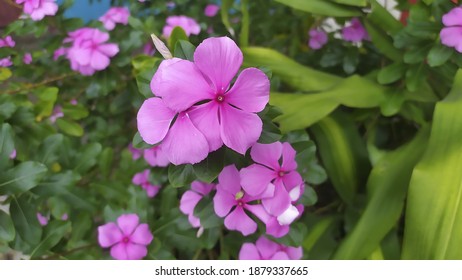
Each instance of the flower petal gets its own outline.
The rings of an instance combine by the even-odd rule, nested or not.
[[[202,195],[206,195],[210,193],[215,187],[215,184],[210,184],[202,182],[197,181],[193,181],[191,185],[191,189],[196,192]]]
[[[441,42],[442,44],[450,47],[454,47],[458,52],[462,53],[462,27],[446,27],[448,28],[443,28],[440,33]]]
[[[180,61],[182,61],[182,59],[177,58],[173,58],[171,59],[166,59],[162,61],[152,79],[150,83],[150,87],[153,94],[159,97],[162,97],[162,90],[161,83],[163,75],[162,76],[162,71],[169,66]]]
[[[279,238],[285,236],[289,231],[289,226],[285,225],[280,225],[276,218],[277,217],[272,217],[266,224],[266,233],[276,238]]]
[[[145,171],[138,173],[136,173],[132,179],[132,183],[136,185],[141,185],[144,183],[148,182],[150,173],[150,171],[151,170],[147,169]]]
[[[139,223],[139,217],[135,214],[123,214],[117,218],[117,224],[124,235],[131,235],[135,230]]]
[[[291,206],[291,199],[287,191],[283,185],[281,184],[276,184],[275,192],[273,197],[272,198],[268,198],[262,199],[262,203],[264,207],[268,212],[271,215],[275,216],[279,216]]]
[[[127,243],[125,247],[127,254],[127,259],[132,260],[140,260],[144,258],[147,254],[147,250],[146,246],[136,244],[132,243]]]
[[[303,255],[303,251],[302,247],[287,247],[285,250],[287,254],[291,260],[299,260],[301,259]]]
[[[118,243],[111,248],[110,253],[113,258],[119,260],[129,260],[126,249],[126,244],[124,243]]]
[[[193,214],[194,210],[194,209],[197,204],[202,198],[202,196],[195,192],[190,190],[188,190],[182,195],[179,208],[181,212],[187,215],[192,214]]]
[[[225,93],[228,88],[231,81],[237,73],[243,61],[243,54],[234,41],[227,37],[222,37],[218,38],[209,38],[204,40],[197,48],[194,54],[194,63],[204,75],[208,77],[213,85],[216,92]]]
[[[193,108],[187,112],[190,116],[191,120],[198,129],[203,133],[207,140],[210,148],[210,152],[214,151],[220,148],[223,144],[220,132],[219,115],[218,111],[219,107],[216,102],[209,102],[207,103],[192,107]]]
[[[261,204],[246,204],[245,203],[244,208],[250,212],[254,215],[264,223],[266,224],[272,217],[271,217]]]
[[[262,259],[255,245],[251,243],[244,243],[241,248],[239,254],[239,260],[262,260]]]
[[[280,251],[278,252],[271,257],[271,260],[290,260],[290,259],[286,252]]]
[[[283,183],[287,190],[291,190],[295,187],[304,185],[303,184],[303,180],[300,174],[296,171],[292,171],[284,175],[282,178]]]
[[[200,227],[200,219],[191,214],[189,215],[188,216],[188,220],[191,225],[193,228],[197,228]]]
[[[98,241],[101,247],[105,248],[110,247],[117,243],[121,241],[123,237],[122,233],[118,226],[115,223],[111,222],[104,225],[98,227]]]
[[[282,143],[282,157],[283,161],[282,162],[282,166],[281,166],[284,171],[289,171],[294,170],[297,168],[297,164],[295,160],[296,152],[294,148],[289,144],[289,143],[286,142]]]
[[[137,124],[139,132],[141,137],[146,143],[150,144],[154,144],[158,143],[164,139],[168,132],[171,123],[175,115],[175,113],[166,106],[160,98],[150,98],[145,100],[137,114]]]
[[[145,245],[149,245],[152,241],[153,240],[153,236],[147,224],[143,223],[138,226],[135,230],[130,237],[130,241],[135,243],[138,244]]]
[[[217,215],[217,216],[222,217],[221,218],[226,216],[230,211],[232,207],[236,205],[236,201],[233,195],[230,194],[224,191],[217,190],[217,191],[213,199],[214,206],[214,210]]]
[[[264,109],[269,100],[270,84],[268,77],[260,70],[256,68],[247,68],[241,72],[233,86],[226,94],[226,101],[231,104],[247,112],[259,112]]]
[[[251,196],[257,196],[265,192],[270,184],[276,177],[273,170],[269,169],[268,168],[258,164],[253,164],[249,166],[240,170],[240,179],[241,177],[240,183],[247,194]]]
[[[226,146],[239,153],[244,155],[249,147],[255,144],[261,135],[263,124],[258,115],[242,111],[227,104],[220,107],[220,117],[221,123],[220,130],[221,138]]]
[[[462,7],[457,7],[455,8],[454,8],[442,17],[442,21],[445,26],[462,26]]]
[[[166,153],[171,163],[178,165],[187,163],[194,164],[201,161],[207,157],[209,150],[208,142],[204,136],[192,123],[188,115],[184,113],[180,113],[175,122],[166,136],[162,143],[162,147]]]
[[[263,144],[257,143],[253,145],[250,152],[252,159],[256,162],[266,166],[276,171],[280,168],[279,160],[281,157],[283,150],[283,143],[279,142],[268,144]]]
[[[219,191],[227,193],[233,196],[234,196],[240,191],[241,191],[240,179],[240,175],[235,165],[229,165],[225,167],[224,167],[220,174],[219,173],[218,180],[217,191]]]
[[[233,211],[225,218],[224,223],[227,229],[232,230],[236,230],[240,232],[245,236],[247,236],[254,233],[257,229],[257,224],[244,212],[243,208],[238,206],[239,207],[236,207],[234,211]]]
[[[299,212],[297,208],[295,206],[291,205],[290,206],[290,207],[280,215],[277,218],[278,221],[280,225],[289,225],[299,216]]]
[[[161,145],[159,145],[146,150],[144,150],[144,155],[143,153],[144,158],[148,164],[155,167],[155,166],[164,167],[168,166],[170,163],[166,154],[163,150],[162,151]]]
[[[102,53],[109,57],[113,57],[114,56],[119,52],[119,48],[117,44],[114,44],[111,43],[107,44],[102,44],[98,46],[98,50]]]
[[[256,242],[256,246],[258,249],[263,259],[269,259],[277,252],[279,248],[279,244],[276,243],[268,239],[264,236],[261,236]]]

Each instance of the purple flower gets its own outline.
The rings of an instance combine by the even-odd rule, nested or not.
[[[58,49],[54,51],[53,58],[54,61],[58,60],[59,57],[67,54],[67,48],[63,47],[62,47],[58,48]]]
[[[132,177],[132,182],[133,184],[141,186],[146,192],[148,196],[148,197],[152,198],[156,196],[160,189],[160,186],[154,185],[152,185],[149,181],[150,171],[151,170],[147,169],[142,172],[135,174],[133,178]]]
[[[150,98],[145,101],[138,112],[138,129],[143,140],[151,145],[162,141],[162,145],[169,159],[173,164],[196,163],[206,158],[209,152],[219,149],[223,144],[239,153],[244,154],[250,146],[256,143],[261,134],[262,128],[262,122],[256,113],[262,111],[268,102],[270,84],[268,79],[263,72],[255,68],[248,68],[242,71],[233,86],[229,85],[237,73],[242,63],[243,57],[242,53],[234,42],[226,37],[205,39],[197,48],[194,54],[194,63],[189,61],[176,58],[163,61],[151,81],[151,89],[157,97]],[[175,116],[177,120],[171,125]]]
[[[75,106],[76,104],[77,106],[78,102],[76,99],[71,99],[70,102],[70,104]]]
[[[180,202],[180,211],[186,215],[188,215],[188,219],[193,228],[197,228],[201,226],[199,217],[194,216],[194,209],[199,202],[202,198],[202,197],[207,195],[215,188],[215,184],[209,184],[197,181],[193,181],[191,185],[191,190],[186,191],[182,196]]]
[[[142,224],[139,223],[139,217],[135,214],[125,214],[117,217],[117,223],[111,222],[98,227],[98,242],[102,248],[107,248],[111,247],[110,253],[113,258],[121,260],[138,260],[144,258],[147,254],[147,246],[152,242],[153,236],[150,231],[148,225],[144,223]]]
[[[218,178],[217,192],[216,193],[213,200],[215,213],[220,217],[225,218],[224,223],[226,228],[230,230],[237,230],[246,236],[253,233],[257,230],[257,224],[248,215],[245,210],[260,218],[267,215],[261,204],[254,204],[258,200],[264,197],[271,196],[273,189],[268,188],[268,191],[258,197],[254,197],[250,196],[242,190],[240,183],[240,177],[238,171],[234,165],[229,165],[223,169]]]
[[[46,16],[53,16],[57,13],[58,7],[58,6],[55,2],[57,1],[55,0],[16,0],[17,5],[18,4],[24,4],[23,8],[23,12],[29,15],[33,19],[31,20],[37,21],[41,20]]]
[[[32,61],[32,55],[30,53],[26,53],[23,57],[23,63],[28,64],[30,64]]]
[[[161,146],[162,145],[158,145],[145,150],[144,151],[144,158],[148,164],[154,167],[157,166],[161,167],[165,167],[169,165],[170,163],[166,154],[163,150]]]
[[[0,38],[0,48],[4,47],[8,47],[13,48],[15,46],[15,42],[12,38],[11,36],[7,36],[3,39]]]
[[[72,42],[72,46],[68,50],[67,57],[70,61],[72,70],[80,72],[83,75],[88,76],[92,75],[97,71],[103,70],[109,66],[111,57],[115,56],[119,51],[117,44],[110,43],[106,43],[109,39],[108,33],[102,32],[95,28],[82,28],[69,33],[69,37],[65,39],[65,42]]]
[[[9,57],[1,58],[0,59],[0,67],[8,67],[13,65],[11,58],[11,56],[7,56]]]
[[[163,33],[164,37],[169,38],[171,33],[175,27],[179,26],[180,27],[184,30],[187,36],[190,36],[191,34],[196,35],[200,33],[200,25],[192,18],[186,16],[180,15],[182,16],[169,16],[166,20],[166,24],[163,29]]]
[[[10,154],[9,158],[11,159],[15,159],[17,155],[16,149],[14,149]]]
[[[302,258],[303,252],[301,247],[291,247],[276,243],[267,239],[266,237],[262,236],[254,243],[244,243],[241,248],[239,254],[239,259],[242,260],[298,260]]]
[[[143,151],[139,149],[134,148],[132,144],[130,143],[128,147],[128,148],[132,155],[132,159],[135,160],[139,159],[143,154]]]
[[[326,44],[328,40],[328,36],[327,35],[324,31],[315,29],[311,29],[309,32],[310,39],[309,40],[309,44],[310,48],[316,50],[320,49]]]
[[[440,33],[441,43],[446,46],[455,48],[459,53],[462,53],[462,7],[456,7],[443,16],[442,21],[445,26]]]
[[[113,30],[115,27],[116,23],[121,23],[119,24],[127,25],[128,23],[128,19],[130,15],[130,12],[128,8],[124,7],[111,7],[104,15],[99,18],[99,19],[107,30]]]
[[[52,123],[55,123],[57,119],[63,117],[64,115],[62,111],[62,107],[58,105],[56,106],[55,106],[51,115],[49,118]]]
[[[147,42],[149,43],[144,44],[142,53],[147,55],[149,56],[153,56],[155,54],[155,50],[156,51],[152,42]]]
[[[366,30],[358,18],[353,18],[351,21],[349,26],[343,28],[342,31],[342,36],[345,41],[354,42],[360,42],[364,40],[368,40],[369,38],[368,34]]]
[[[217,14],[221,7],[215,4],[208,4],[205,9],[204,12],[204,14],[208,17],[213,17]]]
[[[61,216],[61,220],[63,221],[67,221],[68,219],[68,215],[69,214],[65,213]]]
[[[41,213],[37,212],[36,215],[40,225],[42,226],[46,226],[48,223],[48,218],[42,215]]]

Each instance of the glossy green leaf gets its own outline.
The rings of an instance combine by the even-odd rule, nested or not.
[[[462,171],[462,161],[460,140],[462,136],[462,113],[460,109],[462,105],[462,71],[458,70],[452,90],[444,100],[436,104],[430,139],[426,150],[421,160],[414,169],[409,188],[402,258],[407,259],[462,259],[462,252],[459,248],[462,244],[462,202]]]
[[[397,62],[389,65],[384,68],[381,69],[377,77],[377,79],[380,84],[389,84],[397,81],[404,76],[406,69],[406,65],[402,63]]]
[[[428,64],[432,67],[440,66],[447,62],[451,56],[454,52],[452,48],[449,48],[443,45],[438,44],[438,45],[433,46],[429,52],[427,58]]]
[[[65,234],[69,232],[71,228],[71,224],[69,222],[53,220],[45,228],[43,232],[43,236],[40,242],[32,251],[30,255],[31,259],[37,258],[37,257],[42,255],[57,244],[64,236]]]
[[[384,31],[380,29],[373,23],[369,19],[365,21],[365,26],[372,41],[377,49],[385,56],[390,59],[394,61],[402,61],[402,54],[400,50],[399,50],[393,45],[393,41],[391,37],[387,35]]]
[[[58,95],[58,91],[60,90],[56,87],[48,87],[40,89],[36,93],[38,100],[39,100],[36,106],[36,110],[38,117],[45,117],[50,116],[53,110],[55,102],[56,102]]]
[[[72,120],[61,118],[60,118],[56,120],[56,123],[61,130],[65,133],[71,136],[79,137],[83,135],[84,131],[81,125],[78,123]]]
[[[194,165],[193,164],[194,173],[200,181],[210,183],[217,178],[219,174],[222,170],[224,166],[225,153],[225,149],[220,149],[217,151],[213,152],[208,155],[206,159]]]
[[[337,17],[350,17],[359,16],[361,13],[359,9],[357,9],[343,5],[324,0],[312,0],[308,1],[302,0],[276,0],[276,2],[283,4],[302,11],[319,15]]]
[[[0,210],[0,243],[4,242],[5,243],[13,240],[15,236],[15,231],[13,223],[10,216],[4,212],[5,211]]]
[[[2,170],[6,165],[10,159],[10,156],[14,149],[14,146],[13,131],[11,127],[8,123],[4,123],[1,127],[0,132],[0,170]]]
[[[188,41],[182,40],[178,40],[176,43],[174,50],[174,57],[190,60],[188,61],[194,61],[194,54],[196,47]]]
[[[101,144],[97,143],[92,143],[83,147],[83,149],[79,155],[74,168],[75,171],[81,174],[83,174],[97,163],[97,158],[100,153],[101,153],[102,149],[102,148]]]
[[[393,35],[397,34],[403,27],[402,23],[395,18],[390,12],[375,0],[370,0],[372,8],[372,12],[367,15],[368,20],[378,27],[383,31],[384,31],[388,34]]]
[[[77,120],[85,118],[89,115],[89,112],[87,108],[81,104],[75,104],[77,105],[69,104],[64,104],[62,107],[62,111],[65,117],[67,117],[74,120]]]
[[[193,166],[189,164],[186,164],[182,165],[174,166],[176,165],[170,165],[168,169],[168,178],[171,185],[176,188],[182,187],[188,185],[194,180],[195,180],[195,176]]]
[[[354,6],[365,7],[367,5],[367,1],[365,0],[330,0],[333,2],[341,4],[349,5]]]
[[[170,49],[174,49],[174,46],[175,48],[177,42],[181,40],[188,41],[189,39],[187,35],[183,29],[179,26],[176,26],[172,31],[170,35],[168,40],[168,44]]]
[[[37,156],[36,159],[37,160],[42,163],[49,166],[57,161],[59,157],[59,150],[62,146],[63,144],[64,136],[61,134],[55,134],[47,137],[41,144],[38,150]]]
[[[47,170],[46,166],[40,163],[28,161],[29,162],[24,162],[5,172],[0,173],[0,195],[9,194],[16,194],[27,191],[35,187],[40,181],[44,177]]]
[[[31,203],[26,196],[24,195],[19,198],[13,197],[11,201],[10,208],[10,214],[17,233],[19,234],[24,241],[31,245],[35,245],[39,243],[41,238],[42,232],[42,228],[39,223],[36,215],[37,211],[34,203]]]

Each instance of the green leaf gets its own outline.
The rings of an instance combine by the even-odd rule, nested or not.
[[[10,208],[10,214],[17,233],[21,236],[22,239],[31,245],[35,245],[39,243],[42,233],[42,228],[37,220],[35,204],[28,200],[26,196],[22,195],[19,199],[13,196],[11,201]]]
[[[79,120],[84,118],[88,116],[89,115],[89,111],[86,108],[86,107],[81,104],[71,105],[73,104],[64,104],[62,107],[62,111],[65,117],[67,117],[74,120]]]
[[[136,75],[136,80],[139,92],[146,98],[150,98],[153,97],[153,93],[150,86],[151,79],[152,79],[155,72],[156,72],[157,68],[154,68],[150,69],[146,69],[142,71]]]
[[[114,150],[110,147],[106,147],[102,152],[99,159],[99,166],[103,176],[107,177],[108,176],[110,171],[113,163],[114,154]]]
[[[35,187],[40,181],[44,176],[47,169],[43,164],[35,162],[27,161],[29,162],[24,162],[5,172],[0,173],[0,195],[9,194],[16,194],[27,191]]]
[[[4,212],[5,211],[0,210],[0,243],[5,243],[13,240],[15,236],[15,231],[13,223],[9,215]]]
[[[3,32],[2,36],[6,36],[15,31],[22,28],[24,25],[26,21],[22,20],[15,20],[6,27]]]
[[[139,132],[136,132],[133,138],[132,142],[132,146],[137,149],[146,149],[151,147],[153,146],[146,143],[145,143],[141,137]]]
[[[305,181],[311,184],[321,184],[327,179],[327,175],[324,169],[318,164],[316,154],[316,147],[313,141],[304,141],[293,143],[292,146],[297,152],[296,156],[297,168],[298,171]]]
[[[5,67],[0,67],[0,81],[4,81],[8,79],[12,76],[12,73],[10,69]]]
[[[97,163],[97,158],[100,153],[101,153],[102,147],[100,143],[92,143],[90,144],[89,144],[84,147],[82,152],[80,153],[75,165],[74,170],[75,171],[81,174],[85,173],[87,171]]]
[[[1,127],[0,134],[0,170],[3,170],[6,165],[10,159],[10,156],[14,149],[14,146],[13,131],[11,127],[8,123],[4,123]]]
[[[49,166],[57,161],[59,157],[58,153],[63,144],[64,136],[61,134],[55,134],[47,137],[41,144],[38,150],[37,156],[36,157],[37,161],[38,161],[48,166]]]
[[[201,225],[204,229],[208,229],[218,227],[222,225],[223,225],[223,219],[219,218],[215,213],[212,199],[207,197],[208,198],[203,198],[196,206],[194,209],[194,216],[198,217],[200,220]]]
[[[364,23],[370,37],[376,48],[385,56],[394,61],[402,61],[402,54],[400,50],[396,49],[393,43],[393,39],[384,32],[386,31],[381,30],[377,27],[368,19]]]
[[[169,181],[172,186],[172,187],[177,188],[182,187],[188,185],[193,181],[195,180],[194,169],[193,171],[193,166],[189,164],[184,164],[186,165],[180,165],[176,166],[174,165],[170,165],[168,169],[168,177]]]
[[[359,53],[357,49],[355,48],[350,48],[347,52],[343,59],[343,69],[347,74],[351,74],[355,72],[358,64],[359,62]]]
[[[372,12],[367,15],[367,19],[382,30],[389,34],[393,36],[397,34],[403,28],[403,24],[399,21],[385,8],[375,0],[370,0],[372,7]]]
[[[69,232],[71,228],[71,224],[69,222],[53,220],[45,228],[43,232],[43,237],[39,244],[33,249],[30,255],[30,258],[33,259],[37,257],[42,255],[55,246],[63,238],[65,234]]]
[[[379,160],[372,170],[367,182],[368,196],[368,203],[357,224],[340,245],[334,257],[336,259],[366,259],[378,247],[384,238],[397,224],[401,216],[407,191],[413,168],[417,163],[425,150],[430,130],[426,127],[421,129],[420,133],[409,143],[404,145],[393,151],[388,153]]]
[[[419,64],[415,64],[413,65],[407,70],[406,75],[406,85],[407,89],[411,92],[413,92],[419,89],[424,83],[426,76],[426,70],[424,62]]]
[[[193,164],[194,173],[200,181],[210,183],[216,179],[224,167],[225,149],[220,149],[216,151],[209,154],[206,159],[194,165]]]
[[[178,40],[175,45],[174,53],[174,57],[185,59],[186,59],[192,62],[194,61],[194,54],[196,47],[188,41],[182,40]]]
[[[337,17],[352,17],[361,15],[361,11],[358,9],[339,4],[324,0],[312,0],[308,1],[304,0],[274,0],[280,3],[302,11],[319,15]]]
[[[367,1],[365,0],[331,0],[331,1],[336,3],[348,5],[352,6],[365,7],[367,5]]]
[[[136,30],[143,30],[144,28],[143,24],[141,20],[135,17],[129,16],[128,20],[128,24]]]
[[[40,90],[39,90],[36,94],[39,100],[35,108],[38,117],[45,117],[50,116],[53,110],[54,105],[57,99],[59,89],[55,87],[47,87]]]
[[[232,6],[234,2],[234,0],[222,0],[221,9],[220,8],[222,22],[230,34],[234,37],[235,34],[230,22],[229,17],[229,11]]]
[[[189,39],[187,35],[183,29],[179,26],[176,26],[172,31],[170,37],[169,35],[168,44],[170,49],[173,49],[178,41],[181,40],[188,41]]]
[[[83,135],[84,131],[80,124],[74,121],[62,118],[60,118],[56,120],[56,122],[57,126],[65,133],[71,136],[79,137]]]
[[[406,213],[403,249],[402,254],[402,259],[462,259],[462,252],[459,248],[462,244],[462,219],[460,219],[462,211],[462,171],[462,161],[460,140],[462,136],[462,85],[462,72],[460,69],[456,75],[453,87],[449,95],[443,100],[436,104],[429,143],[423,157],[414,169],[409,187]]]
[[[249,43],[249,29],[250,25],[249,4],[249,0],[241,0],[241,6],[242,18],[241,22],[242,22],[241,26],[240,39],[239,37],[240,47],[242,48],[247,47]]]
[[[378,82],[381,84],[389,84],[397,81],[404,76],[406,69],[406,65],[400,62],[399,62],[388,65],[384,68],[381,69],[377,77]]]
[[[440,66],[444,64],[451,56],[454,52],[453,49],[440,44],[436,44],[438,45],[433,46],[428,54],[427,58],[428,64],[432,67]]]

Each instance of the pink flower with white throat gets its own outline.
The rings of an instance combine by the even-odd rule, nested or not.
[[[462,7],[456,7],[443,16],[442,20],[445,27],[440,32],[441,43],[446,46],[454,48],[460,53],[462,53]]]
[[[186,16],[180,15],[182,16],[169,16],[166,21],[166,24],[163,29],[163,34],[165,38],[169,38],[171,33],[176,26],[181,27],[185,32],[188,37],[192,34],[197,36],[200,32],[201,28],[197,21],[192,18]]]
[[[31,19],[35,21],[39,21],[41,20],[46,16],[53,16],[57,13],[58,9],[58,5],[56,4],[56,0],[16,0],[17,5],[18,4],[24,4],[23,7],[23,12],[26,14],[30,15]]]
[[[110,253],[114,259],[123,260],[139,260],[143,258],[147,255],[147,246],[153,241],[153,236],[149,229],[148,225],[144,223],[140,224],[139,221],[139,217],[135,214],[125,214],[117,217],[117,223],[111,222],[98,227],[98,241],[101,247],[106,248],[111,248]]]
[[[114,29],[116,24],[119,23],[125,25],[129,24],[128,23],[128,19],[130,15],[130,10],[126,7],[111,7],[104,15],[99,18],[99,19],[103,24],[106,30],[112,30]]]

